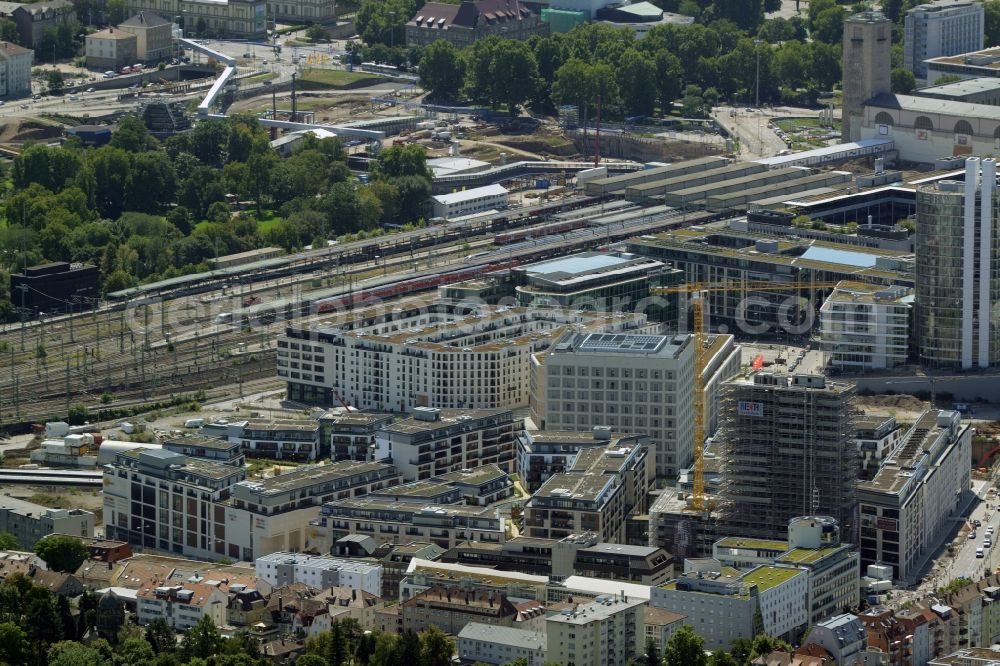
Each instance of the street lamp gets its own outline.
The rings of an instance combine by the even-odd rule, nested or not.
[[[755,39],[754,41],[756,56],[756,97],[755,108],[759,109],[759,90],[760,58],[760,50],[759,46],[763,41],[759,39]]]

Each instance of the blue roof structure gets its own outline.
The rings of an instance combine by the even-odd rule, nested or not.
[[[877,256],[872,254],[822,247],[812,246],[799,258],[858,267],[859,268],[871,268],[876,266]]]

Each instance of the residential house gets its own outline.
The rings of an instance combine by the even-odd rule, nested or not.
[[[400,605],[403,631],[412,630],[418,633],[434,625],[447,633],[456,635],[470,622],[511,627],[517,618],[517,611],[506,595],[493,592],[464,590],[458,587],[448,587],[436,586],[419,593],[404,601]]]
[[[139,589],[137,593],[138,602],[136,619],[138,624],[145,625],[157,618],[162,618],[173,628],[178,631],[186,631],[199,622],[202,617],[209,617],[216,627],[226,626],[228,600],[227,595],[218,587],[212,585],[195,583],[167,585]]]

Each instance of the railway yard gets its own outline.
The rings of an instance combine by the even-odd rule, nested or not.
[[[574,250],[584,250],[640,234],[666,230],[716,217],[707,213],[688,214],[660,205],[646,206],[580,196],[508,212],[468,223],[451,223],[339,245],[205,274],[186,276],[110,294],[93,310],[6,326],[0,333],[0,345],[12,371],[0,378],[0,420],[9,432],[25,431],[29,424],[65,414],[71,405],[84,405],[92,416],[117,415],[189,400],[197,391],[233,393],[275,385],[273,338],[287,320],[433,290],[438,286]]]

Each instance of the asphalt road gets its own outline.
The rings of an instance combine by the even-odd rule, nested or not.
[[[993,482],[978,480],[974,482],[974,495],[965,511],[953,518],[953,526],[942,543],[932,551],[940,554],[937,560],[929,564],[928,570],[922,582],[914,589],[903,591],[893,590],[891,605],[898,608],[908,601],[924,598],[938,588],[959,577],[967,577],[977,580],[1000,564],[996,538],[1000,529],[1000,513],[996,509],[999,499],[994,495],[987,495]],[[990,524],[995,528],[993,547],[985,550],[983,558],[976,558],[976,548],[983,547],[987,528]],[[952,542],[960,544],[954,555],[947,554],[947,545]],[[978,528],[973,528],[973,521],[978,519],[983,524]],[[968,538],[974,529],[976,538]]]

